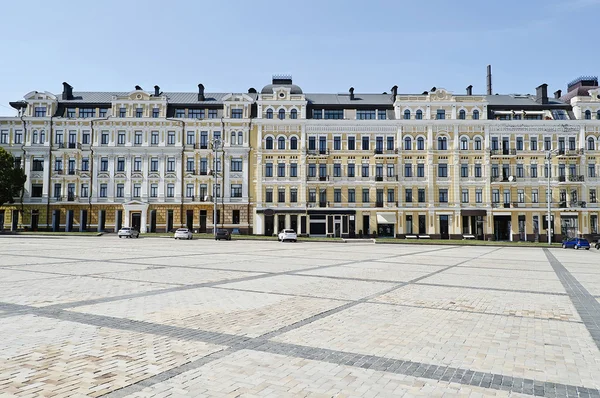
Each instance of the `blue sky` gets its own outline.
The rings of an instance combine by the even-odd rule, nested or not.
[[[31,0],[25,3],[4,1],[0,7],[0,46],[3,56],[0,65],[0,115],[13,115],[7,102],[21,99],[29,90],[60,92],[65,80],[78,91],[129,91],[137,84],[150,91],[156,83],[165,91],[195,91],[198,83],[204,83],[207,92],[245,91],[252,86],[258,89],[269,82],[272,74],[290,74],[305,92],[346,92],[351,85],[359,92],[384,92],[397,84],[401,93],[419,93],[434,86],[461,93],[471,83],[475,93],[485,93],[486,64],[492,64],[494,93],[533,93],[540,83],[549,83],[549,92],[566,88],[567,82],[579,76],[600,74],[600,53],[597,49],[598,34],[594,26],[600,11],[600,0],[515,0],[493,1],[477,0],[379,1],[329,0],[293,2],[289,1],[157,1],[64,1],[54,2]]]

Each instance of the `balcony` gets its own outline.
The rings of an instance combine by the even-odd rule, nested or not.
[[[374,152],[375,155],[393,155],[398,154],[398,149],[375,149]]]
[[[62,169],[56,169],[58,170],[54,170],[54,174],[61,175],[65,174],[64,173]]]
[[[195,202],[195,196],[191,195],[193,196],[186,196],[185,198],[185,202]]]
[[[515,183],[517,180],[518,179],[514,176],[495,176],[491,177],[491,182],[493,183],[497,182],[508,183]]]
[[[328,149],[322,149],[318,150],[314,149],[310,149],[306,151],[306,154],[310,156],[327,156],[330,154],[330,150]]]
[[[380,208],[384,207],[384,202],[382,201],[377,201],[376,203],[376,207]]]
[[[398,181],[398,176],[396,175],[394,176],[387,176],[383,179],[386,181]]]
[[[564,176],[564,175],[558,177],[558,182],[561,183],[565,183],[570,182],[568,183],[579,182],[583,182],[585,181],[585,177],[582,175],[574,175]]]
[[[510,208],[511,206],[511,204],[509,203],[503,203],[503,208]]]
[[[76,195],[72,194],[68,194],[67,199],[67,201],[71,202],[76,201],[77,197]]]
[[[199,149],[204,149],[208,149],[208,144],[206,143],[200,143],[199,145]],[[197,145],[199,144],[195,144],[194,148],[197,149],[198,149],[196,146]]]
[[[512,156],[516,156],[517,152],[516,149],[510,149],[506,148],[508,149],[496,150],[490,150],[490,155],[493,157]]]
[[[324,201],[320,201],[319,203],[319,207],[326,207],[328,206],[328,202]]]
[[[584,150],[583,148],[581,149],[572,149],[574,150],[559,149],[557,152],[557,157],[578,157],[584,154]]]
[[[319,181],[329,181],[329,176],[319,176]]]
[[[375,179],[376,182],[379,182],[384,181],[384,177],[382,176],[376,176]]]
[[[68,171],[68,175],[72,175],[71,176],[79,174],[78,173],[78,171],[74,169],[69,169]]]

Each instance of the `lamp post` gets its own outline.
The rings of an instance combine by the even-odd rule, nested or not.
[[[213,234],[216,239],[217,233],[217,190],[216,190],[218,178],[217,167],[217,162],[218,152],[221,146],[222,146],[222,142],[220,138],[214,138],[212,143],[214,155],[213,158]]]
[[[547,232],[547,236],[548,244],[551,245],[552,228],[551,227],[551,203],[552,199],[551,190],[551,158],[552,154],[556,152],[556,150],[549,150],[546,155],[547,175]]]

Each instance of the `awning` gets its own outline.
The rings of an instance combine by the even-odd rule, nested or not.
[[[377,223],[380,224],[396,224],[396,213],[377,213]]]
[[[461,215],[464,216],[486,216],[487,214],[486,210],[461,210]]]

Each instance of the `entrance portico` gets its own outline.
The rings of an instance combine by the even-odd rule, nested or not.
[[[133,201],[123,203],[124,215],[124,227],[138,227],[138,221],[139,223],[139,233],[146,233],[147,216],[148,204],[138,201]]]

